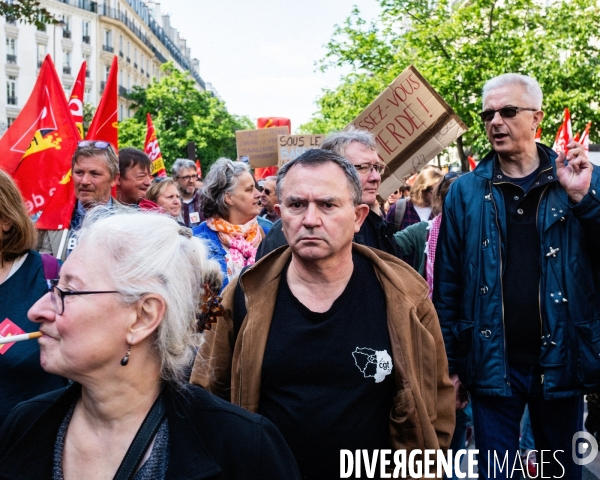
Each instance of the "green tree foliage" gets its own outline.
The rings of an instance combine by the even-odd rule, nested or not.
[[[41,30],[45,30],[45,25],[50,24],[57,23],[57,20],[44,8],[40,6],[40,2],[36,0],[0,0],[0,16],[4,17],[8,20],[19,21],[25,23],[34,24]]]
[[[196,145],[196,157],[201,160],[203,172],[207,172],[211,164],[218,158],[223,156],[235,159],[237,155],[235,137],[235,130],[254,128],[252,123],[247,117],[238,117],[228,113],[223,102],[208,92],[199,91],[189,73],[178,71],[170,61],[161,67],[166,74],[162,79],[153,81],[147,88],[133,87],[133,92],[127,97],[132,101],[136,111],[134,116],[119,123],[119,147],[130,146],[143,149],[146,132],[146,114],[150,113],[157,133],[162,155],[168,172],[176,158],[187,158],[187,143],[193,141]]]
[[[438,0],[378,0],[382,8],[380,18],[368,25],[356,8],[342,26],[338,26],[328,46],[328,52],[320,65],[321,69],[349,66],[353,69],[336,89],[325,90],[317,102],[319,110],[312,120],[301,127],[304,132],[324,133],[344,127],[373,100],[380,91],[410,64],[414,65],[468,125],[470,130],[456,143],[465,167],[467,153],[480,157],[489,149],[483,126],[477,114],[481,111],[481,89],[487,80],[502,73],[513,72],[530,75],[538,80],[544,93],[545,118],[542,124],[544,142],[551,145],[566,107],[571,111],[574,131],[582,131],[587,121],[593,121],[591,140],[598,140],[600,116],[597,100],[600,84],[598,26],[600,22],[600,8],[596,0],[557,1],[547,8],[533,0]]]

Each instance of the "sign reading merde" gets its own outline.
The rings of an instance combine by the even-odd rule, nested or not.
[[[237,154],[239,158],[247,156],[251,167],[256,168],[274,166],[278,164],[278,136],[283,135],[287,135],[289,132],[288,126],[278,127],[248,130],[240,130],[236,131]]]
[[[414,66],[409,66],[350,124],[369,131],[375,136],[380,159],[389,167],[383,176],[379,192],[383,198],[387,198],[406,177],[418,171],[465,132],[467,127],[451,108],[420,74]]]
[[[319,148],[326,135],[313,135],[307,134],[305,135],[278,135],[278,165],[281,166],[301,155],[306,151],[312,149]]]

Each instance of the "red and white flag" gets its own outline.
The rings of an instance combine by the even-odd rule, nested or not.
[[[147,113],[147,130],[144,148],[145,153],[147,154],[152,162],[152,175],[155,177],[167,177],[167,175],[165,167],[157,137],[156,131],[153,125],[150,113]]]
[[[588,122],[582,134],[580,140],[579,138],[579,143],[583,146],[585,150],[589,152],[589,147],[590,143],[589,134],[591,127],[591,122]]]
[[[573,136],[569,109],[565,107],[563,122],[557,133],[556,139],[552,149],[559,153],[563,150],[566,154],[568,151],[567,145],[573,140]]]
[[[73,86],[69,102],[69,108],[73,116],[76,125],[80,133],[80,137],[84,139],[83,124],[83,119],[84,111],[83,109],[87,64],[85,60],[81,66],[80,70],[75,83]]]
[[[70,167],[71,157],[80,138],[51,57],[47,55],[40,69],[39,75],[30,97],[17,118],[0,140],[0,167],[14,178],[26,202],[28,212],[32,215],[45,210],[57,187]]]
[[[93,119],[85,138],[89,140],[98,140],[110,142],[116,153],[118,150],[118,62],[117,56],[114,56],[104,91]]]

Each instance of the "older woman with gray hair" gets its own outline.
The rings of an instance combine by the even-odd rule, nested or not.
[[[200,191],[200,195],[206,221],[193,229],[193,234],[210,241],[211,256],[219,261],[224,276],[223,289],[230,280],[238,275],[244,267],[254,263],[258,246],[273,224],[269,221],[258,216],[260,209],[259,199],[261,195],[256,186],[247,164],[230,160],[225,158],[220,158],[211,167]]]
[[[165,215],[139,212],[100,216],[94,211],[87,215],[76,247],[63,266],[59,279],[49,282],[49,292],[30,308],[29,319],[40,324],[40,363],[46,371],[74,380],[69,387],[34,398],[15,407],[0,430],[0,458],[3,478],[41,478],[130,479],[139,480],[207,478],[216,479],[264,479],[299,478],[293,457],[280,434],[270,422],[221,400],[202,389],[186,383],[188,369],[201,340],[199,329],[209,328],[220,312],[220,305],[213,292],[220,287],[221,275],[218,263],[208,259],[205,244]]]

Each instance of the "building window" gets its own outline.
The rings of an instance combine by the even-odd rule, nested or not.
[[[110,66],[109,65],[105,65],[104,74],[104,81],[106,82],[108,79],[110,70]]]
[[[9,128],[16,119],[15,117],[8,117],[7,120],[7,125]]]
[[[14,38],[8,38],[7,36],[6,40],[7,54],[7,63],[17,64],[16,49],[16,39]]]
[[[8,76],[7,83],[7,105],[17,105],[17,95],[16,88],[17,78],[13,76]]]
[[[66,15],[62,15],[63,27],[63,38],[67,38],[70,39],[71,37],[71,17]]]
[[[46,45],[44,44],[37,44],[37,68],[41,68],[43,62],[46,56]]]
[[[91,103],[91,89],[87,88],[89,89],[85,89],[84,94],[84,102],[87,103]]]
[[[71,52],[66,50],[63,50],[63,73],[66,74],[70,75],[71,73]]]
[[[82,20],[82,39],[83,43],[90,44],[90,39],[91,41],[90,34],[90,22],[84,20],[83,22]]]
[[[104,40],[103,51],[107,51],[112,53],[114,50],[112,40],[112,31],[110,30],[105,30],[104,33]]]
[[[119,120],[123,120],[124,116],[123,118],[123,106],[122,103],[119,107],[120,111],[120,115]]]

